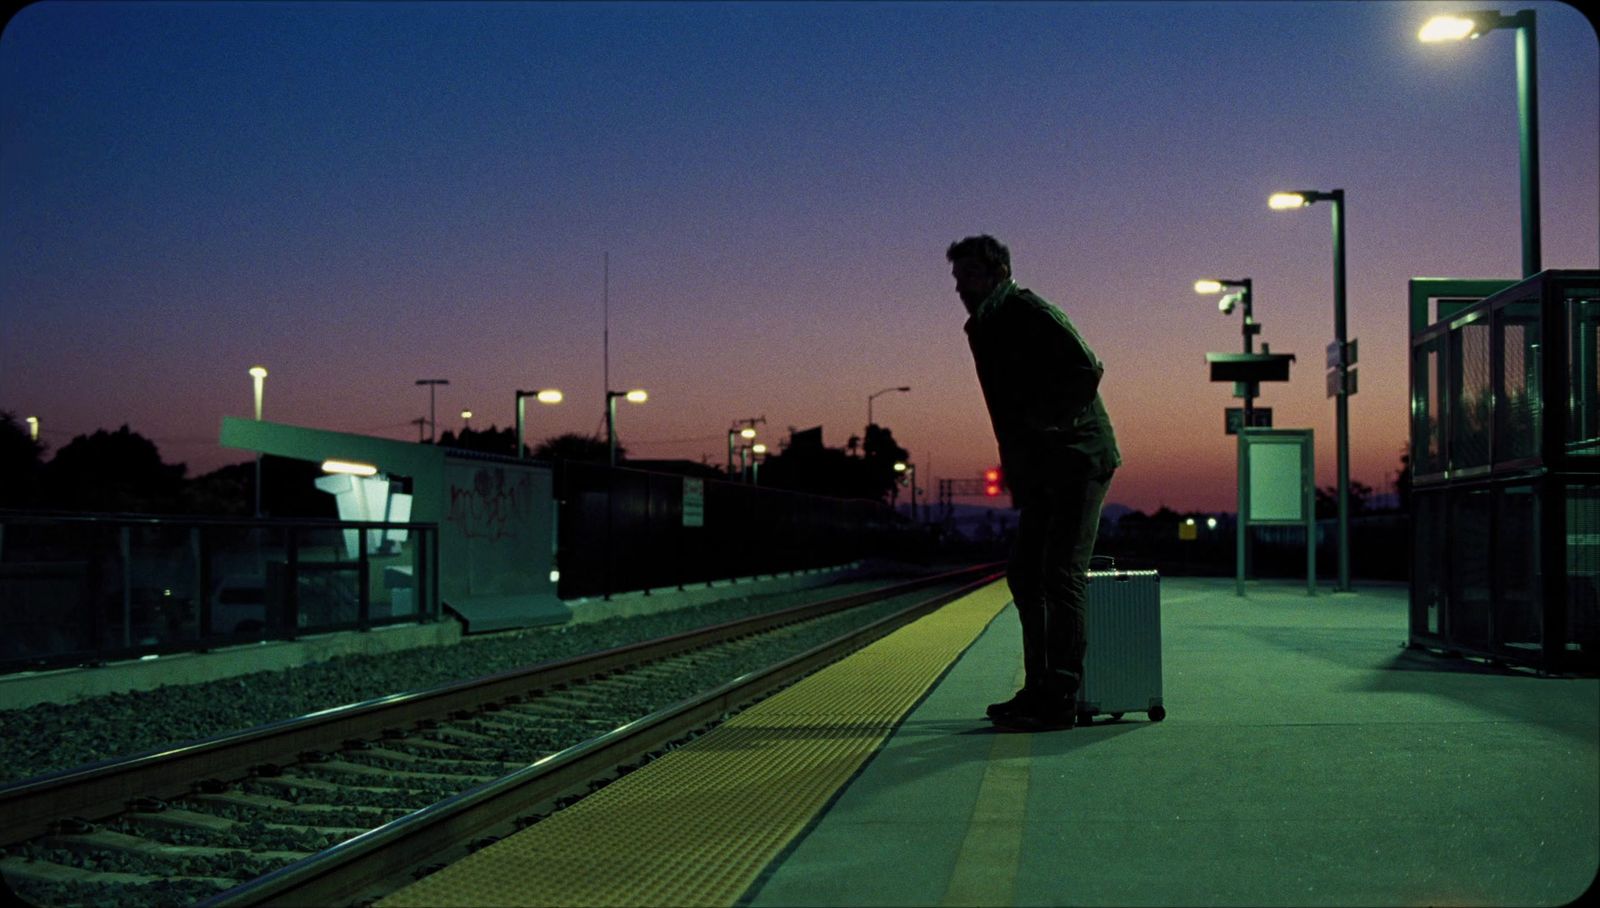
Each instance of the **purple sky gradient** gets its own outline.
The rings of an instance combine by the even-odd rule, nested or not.
[[[412,440],[429,398],[414,380],[439,377],[439,426],[511,424],[514,388],[560,387],[565,404],[530,408],[529,439],[602,429],[602,257],[610,252],[610,385],[651,391],[647,405],[619,404],[619,437],[637,457],[723,460],[731,422],[764,415],[763,441],[820,423],[831,446],[863,430],[869,393],[904,384],[914,391],[878,397],[873,412],[919,462],[920,480],[974,476],[997,459],[943,251],[954,238],[989,231],[1011,246],[1017,279],[1063,307],[1107,366],[1102,390],[1125,456],[1109,498],[1137,508],[1232,509],[1234,446],[1221,429],[1229,388],[1208,383],[1204,353],[1239,349],[1239,321],[1190,289],[1196,277],[1253,277],[1262,341],[1298,357],[1291,382],[1264,389],[1278,426],[1316,429],[1319,482],[1334,482],[1334,405],[1324,396],[1323,352],[1333,333],[1329,206],[1271,212],[1265,198],[1276,189],[1346,189],[1349,334],[1360,340],[1360,391],[1351,402],[1352,478],[1387,490],[1406,436],[1406,281],[1413,276],[1519,277],[1520,235],[1513,33],[1501,30],[1459,45],[1421,45],[1415,32],[1429,16],[1482,3],[289,3],[45,3],[23,8],[0,34],[0,409],[39,417],[49,446],[126,422],[196,474],[249,456],[216,444],[222,416],[251,413],[250,365],[265,364],[267,419]],[[1544,267],[1595,268],[1600,260],[1600,43],[1585,17],[1566,3],[1522,2],[1538,17]]]

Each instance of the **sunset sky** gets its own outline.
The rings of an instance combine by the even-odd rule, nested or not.
[[[1197,277],[1254,278],[1262,341],[1299,357],[1288,384],[1263,386],[1278,427],[1314,427],[1320,483],[1334,482],[1334,405],[1324,394],[1324,350],[1334,331],[1329,205],[1272,212],[1265,199],[1281,189],[1346,190],[1349,333],[1360,341],[1360,392],[1351,400],[1352,478],[1387,490],[1408,432],[1406,281],[1413,276],[1511,278],[1521,276],[1514,33],[1495,30],[1470,43],[1420,44],[1416,30],[1435,13],[1494,7],[1481,2],[965,3],[43,3],[22,8],[0,34],[0,409],[38,418],[52,450],[79,434],[128,423],[195,475],[250,456],[217,444],[222,417],[252,412],[250,365],[266,365],[266,419],[410,440],[429,404],[419,378],[439,378],[438,427],[510,425],[515,388],[561,388],[564,404],[530,407],[529,438],[603,430],[603,258],[609,253],[610,386],[649,389],[646,405],[619,404],[619,438],[635,457],[724,460],[729,424],[760,415],[765,442],[820,423],[831,447],[864,429],[868,394],[898,384],[872,408],[919,465],[920,480],[976,476],[997,458],[943,250],[962,235],[991,232],[1011,247],[1016,279],[1062,307],[1106,365],[1102,393],[1125,455],[1109,500],[1137,508],[1232,509],[1235,449],[1222,427],[1232,388],[1207,382],[1205,352],[1239,350],[1240,322],[1191,289]],[[1600,43],[1585,16],[1562,2],[1517,2],[1500,11],[1537,10],[1544,268],[1600,267]]]

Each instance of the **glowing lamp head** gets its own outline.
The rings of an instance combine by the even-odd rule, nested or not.
[[[460,414],[462,419],[470,419],[473,414],[471,410],[462,410]]]
[[[751,439],[755,437],[757,433],[752,427],[746,427],[739,432],[739,434],[742,438]]]
[[[632,403],[642,403],[647,401],[648,395],[645,390],[636,389],[628,391],[624,396],[626,400]]]
[[[259,366],[254,366],[249,369],[249,375],[254,378],[258,379],[262,379],[266,377],[268,373],[265,367]]]
[[[1215,529],[1219,523],[1215,517],[1208,517],[1206,523],[1208,529]]]
[[[1270,209],[1282,210],[1303,207],[1310,203],[1304,194],[1292,192],[1279,192],[1270,196],[1268,202]]]
[[[1448,15],[1440,15],[1432,18],[1419,30],[1418,39],[1425,43],[1434,43],[1458,40],[1470,37],[1476,37],[1479,31],[1476,21],[1471,18]]]
[[[559,390],[551,389],[536,391],[535,397],[538,402],[546,404],[556,404],[562,402],[563,398],[563,393]]]
[[[1197,280],[1194,284],[1194,291],[1198,294],[1209,294],[1221,292],[1223,286],[1219,281],[1210,279]]]
[[[897,462],[893,465],[893,469],[897,472],[905,472],[907,469],[907,465],[903,462]]]
[[[762,455],[767,452],[767,446],[762,443],[756,443],[752,448],[753,454]]]

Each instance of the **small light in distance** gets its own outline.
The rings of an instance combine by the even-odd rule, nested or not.
[[[1305,196],[1299,193],[1285,192],[1279,192],[1270,196],[1268,202],[1270,208],[1279,210],[1303,207],[1309,204]]]
[[[636,403],[642,403],[647,401],[648,395],[645,390],[635,389],[627,392],[625,397],[629,402]]]
[[[897,472],[903,472],[907,470],[907,465],[903,462],[897,462],[893,465],[893,469]]]
[[[560,390],[552,389],[538,391],[535,396],[540,403],[549,404],[554,404],[562,402],[563,398],[563,394]]]
[[[767,451],[767,446],[762,443],[757,443],[751,447],[753,452],[758,455],[765,454]]]
[[[551,583],[558,583],[560,576],[559,570],[552,569],[549,573],[549,579]]]
[[[1189,526],[1193,526],[1197,524],[1194,518],[1190,517],[1185,520],[1185,524]]]
[[[1218,281],[1209,279],[1202,279],[1195,282],[1193,286],[1196,293],[1201,294],[1208,294],[1220,292],[1223,288],[1222,284]]]
[[[1207,520],[1207,525],[1208,529],[1214,529],[1217,527],[1218,523],[1217,519],[1214,517],[1208,517]]]
[[[750,439],[756,436],[756,430],[750,427],[746,427],[739,432],[740,436],[746,439]]]

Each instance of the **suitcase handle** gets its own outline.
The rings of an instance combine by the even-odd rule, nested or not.
[[[1116,571],[1114,557],[1107,555],[1095,555],[1090,558],[1089,566],[1093,570],[1098,563],[1103,563],[1109,570]]]

